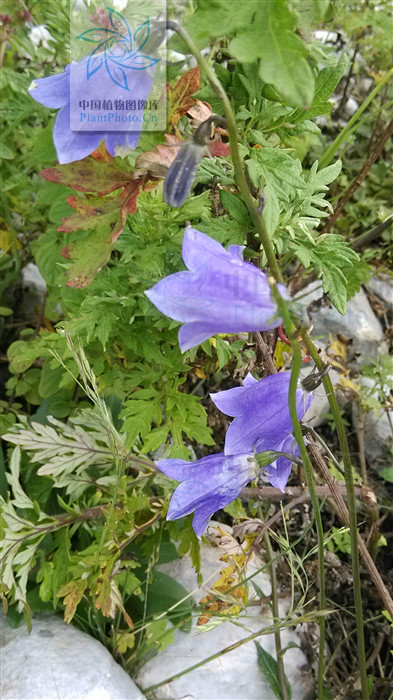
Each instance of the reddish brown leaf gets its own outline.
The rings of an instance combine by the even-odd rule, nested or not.
[[[208,146],[209,151],[211,156],[222,156],[226,157],[230,155],[230,149],[229,144],[224,143],[221,139],[222,138],[218,138],[211,142]]]
[[[93,192],[101,196],[109,193],[127,185],[131,178],[131,174],[118,166],[112,157],[108,155],[112,160],[110,160],[100,152],[99,159],[97,157],[89,156],[85,159],[64,165],[59,165],[44,169],[40,174],[47,180],[70,187],[77,191],[88,192]]]
[[[80,230],[87,230],[95,227],[99,224],[113,220],[115,214],[121,207],[123,203],[123,193],[114,197],[108,198],[92,197],[88,199],[81,196],[71,196],[67,197],[68,204],[76,210],[76,213],[62,219],[62,223],[58,230],[67,233]]]
[[[140,179],[141,180],[135,180],[128,185],[124,190],[121,196],[123,198],[124,202],[121,208],[110,238],[111,243],[115,242],[123,230],[125,225],[128,214],[135,214],[137,210],[137,197],[143,186],[144,180]]]
[[[106,148],[105,141],[102,141],[100,145],[96,150],[92,152],[91,156],[96,159],[110,164],[114,163],[114,157],[108,152]]]
[[[175,125],[185,113],[186,114],[195,102],[192,96],[200,87],[200,69],[197,67],[183,74],[174,87],[167,85],[168,111],[168,120],[171,125]]]
[[[64,246],[60,252],[60,253],[63,257],[67,259],[71,259],[71,256],[69,246]]]
[[[164,136],[168,145],[161,144],[157,145],[155,150],[142,153],[136,160],[136,167],[147,171],[151,176],[161,178],[165,177],[166,172],[178,153],[179,147],[184,141],[179,137],[172,135],[165,134]]]

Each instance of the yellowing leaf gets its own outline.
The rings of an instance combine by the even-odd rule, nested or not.
[[[135,635],[132,633],[127,631],[118,633],[116,640],[117,640],[116,649],[119,653],[124,654],[128,650],[133,648],[135,644]]]
[[[0,228],[0,250],[4,253],[8,252],[12,248],[13,244],[13,238],[11,232]],[[17,249],[20,249],[21,245],[18,239],[15,236],[15,244]]]
[[[82,598],[83,594],[87,587],[87,580],[80,580],[78,581],[72,581],[62,587],[57,595],[60,597],[64,597],[65,612],[64,619],[66,623],[70,623],[75,613],[77,607]]]

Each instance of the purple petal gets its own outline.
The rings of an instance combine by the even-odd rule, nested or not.
[[[265,274],[255,266],[243,260],[242,254],[243,246],[230,246],[228,252],[217,241],[189,226],[185,232],[183,243],[183,258],[190,271],[168,276],[147,292],[148,296],[161,312],[173,319],[188,324],[199,324],[185,330],[181,335],[182,351],[213,335],[223,333],[237,333],[247,331],[268,330],[281,324],[281,319],[277,318],[277,305],[271,297],[270,287]]]
[[[167,171],[164,182],[164,199],[167,204],[175,208],[182,206],[188,195],[191,189],[198,166],[203,156],[203,148],[191,142],[182,145],[179,152]]]
[[[243,252],[245,248],[245,246],[234,245],[230,245],[228,248],[228,254],[233,261],[239,261],[242,263],[244,262],[243,257]]]
[[[175,475],[175,479],[182,478],[186,479],[175,489],[168,509],[167,520],[173,520],[184,516],[195,510],[195,531],[199,537],[202,533],[207,521],[213,513],[228,504],[238,496],[243,486],[256,476],[258,468],[252,455],[239,455],[227,457],[222,453],[203,458],[194,463],[186,463],[182,460],[160,460],[156,466],[169,475]]]
[[[208,523],[212,516],[216,511],[221,509],[216,507],[216,503],[208,503],[203,506],[197,509],[194,516],[192,525],[196,535],[199,539],[205,530]],[[226,504],[224,502],[223,508]]]
[[[181,352],[185,352],[189,349],[203,342],[216,334],[216,331],[215,327],[203,322],[196,322],[194,323],[186,323],[179,329],[178,336],[178,340]]]
[[[58,108],[65,107],[70,102],[70,80],[69,71],[67,70],[63,72],[63,73],[35,80],[31,84],[28,90],[31,97],[38,102],[43,105],[50,108]]]
[[[222,453],[209,455],[200,460],[191,462],[180,459],[169,459],[157,460],[155,463],[158,469],[167,476],[178,481],[190,480],[197,478],[208,479],[212,474],[221,469],[224,457]]]
[[[190,226],[185,229],[182,248],[182,256],[185,263],[189,270],[193,272],[200,270],[202,261],[206,262],[207,258],[214,257],[222,258],[224,260],[228,260],[228,254],[224,247],[219,243],[205,234]]]
[[[273,463],[266,467],[266,475],[271,484],[283,492],[290,476],[292,465],[292,461],[284,457],[280,457]],[[280,451],[286,452],[296,457],[300,454],[300,452],[296,442],[290,434],[277,449]]]
[[[118,131],[120,132],[109,132],[105,135],[106,145],[108,151],[112,156],[116,155],[116,148],[126,148],[133,151],[136,147],[140,138],[141,131],[136,131],[124,132]]]
[[[210,394],[211,398],[219,410],[229,416],[236,416],[244,412],[250,412],[255,408],[265,414],[264,408],[269,401],[270,403],[276,399],[280,399],[280,406],[283,399],[288,400],[288,396],[290,377],[290,372],[281,372],[270,376],[259,381],[255,380],[251,382],[244,383],[242,387],[236,387],[232,389]]]
[[[97,149],[106,134],[103,132],[86,132],[88,131],[75,132],[70,129],[70,111],[69,104],[60,110],[56,118],[53,133],[53,139],[60,165],[83,159]]]
[[[236,417],[227,430],[225,442],[225,455],[253,452],[255,446],[258,453],[270,449],[277,449],[282,440],[292,432],[293,427],[288,404],[288,397],[290,378],[290,372],[283,372],[268,376],[258,382],[247,382],[247,386],[239,387],[210,395],[217,408],[227,415]],[[300,420],[303,416],[311,402],[312,396],[307,396],[300,387],[297,391],[297,413]]]
[[[258,383],[258,381],[257,379],[253,377],[253,375],[249,372],[243,380],[243,386],[248,387],[252,386]]]

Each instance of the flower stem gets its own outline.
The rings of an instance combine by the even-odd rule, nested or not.
[[[236,181],[245,203],[259,235],[260,241],[264,250],[271,273],[273,274],[277,281],[282,281],[282,275],[275,255],[273,246],[267,231],[262,217],[257,208],[251,195],[244,171],[243,162],[239,152],[237,128],[234,115],[230,101],[220,81],[212,68],[204,58],[193,41],[188,32],[175,22],[169,21],[167,24],[168,28],[174,30],[181,36],[205,73],[215,92],[222,102],[227,123],[227,129],[229,136],[231,155],[235,170]]]
[[[328,374],[323,379],[324,387],[328,398],[331,411],[333,415],[342,455],[347,495],[347,500],[349,516],[353,586],[356,619],[359,666],[363,700],[368,700],[369,696],[367,677],[362,602],[358,540],[355,493],[353,475],[349,447],[345,430],[331,380]],[[308,352],[318,369],[322,370],[324,366],[317,349],[307,333],[303,333],[303,338]]]
[[[316,490],[312,465],[304,440],[302,431],[297,412],[297,391],[302,359],[301,348],[297,337],[297,331],[286,305],[286,304],[276,287],[272,290],[280,313],[284,321],[287,334],[290,339],[293,352],[293,358],[289,390],[289,409],[293,427],[293,433],[297,442],[303,462],[304,473],[309,491],[315,519],[318,543],[319,591],[319,607],[322,612],[326,607],[324,548],[324,535],[319,502]],[[325,648],[325,619],[322,615],[319,620],[320,637],[319,642],[318,672],[317,679],[317,696],[319,700],[323,697],[324,656]]]
[[[275,621],[279,620],[278,595],[277,586],[276,564],[274,561],[274,555],[269,534],[266,530],[264,537],[266,552],[270,565],[270,569],[272,592],[272,610],[274,622]],[[277,629],[274,634],[277,662],[278,679],[281,693],[281,700],[288,700],[288,696],[285,673],[283,656],[282,655],[282,649],[280,629]]]

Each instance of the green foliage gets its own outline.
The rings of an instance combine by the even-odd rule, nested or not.
[[[223,449],[226,421],[212,414],[208,392],[231,387],[249,372],[262,369],[250,336],[217,336],[182,355],[177,342],[178,323],[159,313],[143,293],[158,280],[184,269],[181,253],[184,228],[188,223],[225,245],[243,245],[245,258],[265,269],[266,259],[252,219],[240,193],[226,142],[225,128],[215,132],[221,155],[202,159],[189,196],[181,208],[172,210],[163,200],[162,179],[181,140],[190,139],[199,120],[188,111],[202,109],[199,99],[221,116],[224,108],[202,70],[189,67],[189,49],[175,33],[169,42],[167,133],[143,133],[136,150],[123,158],[110,156],[103,147],[82,161],[58,166],[52,136],[55,113],[32,101],[27,92],[30,81],[63,70],[68,60],[68,2],[26,3],[34,25],[45,24],[52,36],[48,47],[31,43],[29,25],[13,1],[4,0],[2,11],[12,18],[2,22],[0,37],[4,99],[0,115],[3,219],[0,228],[0,329],[4,336],[0,361],[8,360],[9,374],[4,375],[5,396],[0,399],[1,555],[2,591],[15,621],[38,610],[55,610],[103,640],[129,670],[172,641],[175,627],[189,631],[194,610],[188,591],[157,568],[162,563],[188,554],[201,582],[201,545],[192,528],[192,515],[172,523],[164,520],[174,485],[153,466],[156,456],[189,459]],[[321,278],[324,291],[340,313],[370,275],[370,262],[386,268],[393,260],[391,231],[387,228],[376,244],[354,252],[352,240],[391,216],[392,146],[389,142],[330,230],[322,232],[327,219],[372,150],[387,121],[393,97],[391,84],[386,82],[345,132],[331,111],[351,64],[352,76],[383,81],[389,65],[393,36],[385,27],[393,12],[376,1],[346,5],[320,0],[249,0],[237,3],[224,0],[194,0],[190,3],[169,3],[169,12],[207,55],[230,100],[238,132],[238,144],[253,198],[263,206],[263,219],[287,284],[300,268]],[[384,356],[361,371],[374,385],[360,389],[362,408],[380,413],[389,407],[388,393],[393,387],[391,358]],[[19,310],[21,267],[34,260],[48,287],[45,303],[27,320]],[[252,525],[260,502],[238,498],[216,517]],[[276,660],[257,644],[258,662],[276,697],[280,697]],[[338,27],[345,46],[323,44],[313,36],[314,29]],[[333,527],[328,547],[346,554],[351,550],[347,531]],[[301,582],[307,576],[296,549],[289,555],[298,562]],[[270,464],[277,452],[258,455],[260,466]],[[355,96],[361,106],[367,95],[355,86]],[[380,473],[387,483],[393,480],[390,466]]]

